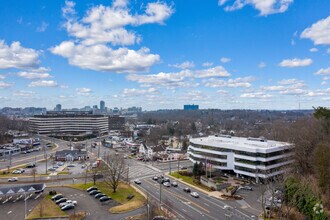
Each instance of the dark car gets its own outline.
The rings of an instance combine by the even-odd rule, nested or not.
[[[189,193],[191,192],[190,188],[184,188],[183,191]]]
[[[29,164],[25,167],[28,168],[33,168],[37,165],[33,163],[34,164]]]
[[[100,202],[104,202],[107,201],[112,200],[112,198],[107,196],[104,196],[99,199]]]
[[[55,201],[56,200],[63,198],[63,195],[62,194],[58,194],[54,196],[51,198],[51,199]]]
[[[156,181],[158,180],[158,176],[154,176],[152,179]]]
[[[74,204],[70,203],[72,204],[68,204],[61,208],[62,211],[69,210],[69,209],[73,209],[75,207]]]
[[[59,204],[65,202],[69,199],[66,198],[61,198],[55,201],[57,202],[54,203]]]
[[[104,196],[106,196],[106,195],[102,193],[99,193],[95,195],[95,198],[100,198]]]
[[[87,192],[91,192],[93,190],[97,190],[98,188],[93,186],[91,187],[86,190]]]
[[[95,195],[102,192],[98,190],[93,190],[88,193],[91,195]]]

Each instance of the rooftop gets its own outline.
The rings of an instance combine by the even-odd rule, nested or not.
[[[190,139],[190,142],[197,144],[231,149],[233,148],[237,149],[250,151],[252,152],[260,150],[262,151],[266,150],[268,152],[274,151],[284,147],[285,148],[292,146],[292,144],[285,142],[276,141],[272,140],[268,140],[264,138],[254,138],[236,137],[228,135],[220,135],[218,136],[210,136],[206,137],[194,138]]]

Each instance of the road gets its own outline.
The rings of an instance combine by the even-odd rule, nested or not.
[[[160,198],[161,196],[162,205],[168,209],[172,212],[180,219],[194,220],[203,219],[212,219],[210,220],[226,219],[226,215],[231,217],[231,219],[254,219],[249,212],[247,213],[239,208],[235,208],[238,204],[234,201],[223,201],[209,196],[203,192],[197,191],[200,197],[196,198],[192,197],[190,194],[183,191],[183,188],[188,187],[184,184],[180,183],[178,187],[166,187],[162,186],[160,191],[160,184],[150,178],[145,179],[141,180],[141,185],[137,185],[140,189],[146,193],[152,200],[159,204]],[[230,210],[224,209],[225,205],[226,206],[234,207]]]

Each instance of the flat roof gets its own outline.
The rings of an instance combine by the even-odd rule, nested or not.
[[[255,138],[237,137],[226,135],[223,135],[219,136],[213,136],[194,138],[190,139],[190,142],[196,144],[216,147],[223,148],[241,150],[251,152],[269,152],[276,151],[280,150],[284,148],[292,147],[292,144],[285,142],[276,141],[272,140],[268,140],[260,138]]]

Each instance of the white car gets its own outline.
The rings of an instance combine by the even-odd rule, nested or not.
[[[68,201],[59,204],[59,208],[60,206],[61,208],[69,204],[73,204],[75,207],[77,205],[77,201],[70,200],[66,200]]]
[[[18,178],[16,177],[11,177],[13,178],[9,178],[8,181],[9,182],[14,182],[18,181]]]
[[[170,187],[171,184],[168,182],[164,182],[163,185],[167,187]]]
[[[137,184],[141,184],[141,181],[138,179],[137,179],[133,181],[135,182],[133,183]]]
[[[200,195],[196,192],[191,192],[190,195],[195,198],[198,198],[199,196]]]

